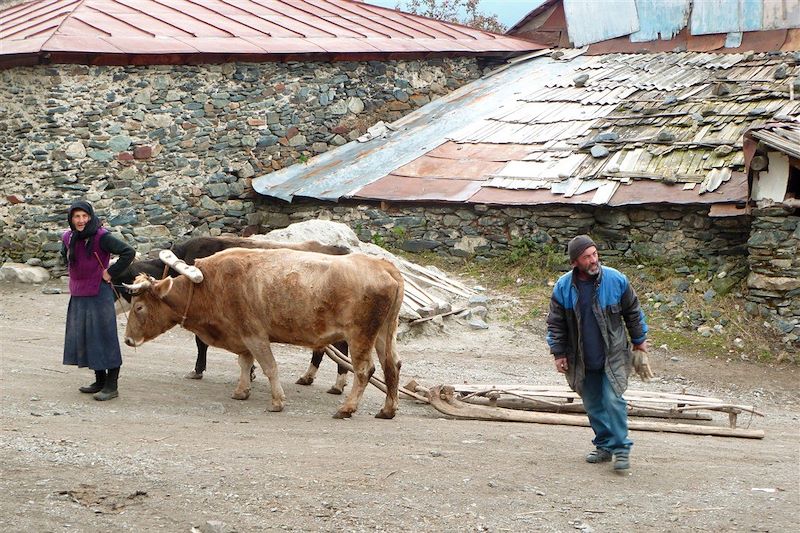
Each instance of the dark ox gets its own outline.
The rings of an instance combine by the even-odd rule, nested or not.
[[[355,377],[352,389],[334,417],[348,418],[356,409],[375,367],[372,360],[372,350],[376,351],[383,371],[387,390],[385,404],[376,417],[393,418],[397,409],[400,365],[396,355],[395,338],[404,285],[400,271],[390,262],[360,254],[333,256],[290,250],[258,250],[230,249],[196,261],[195,266],[203,273],[204,281],[194,284],[184,275],[159,281],[136,278],[141,292],[134,297],[125,335],[126,345],[137,346],[156,337],[179,323],[209,344],[239,355],[240,377],[234,398],[246,399],[250,393],[249,369],[255,358],[269,379],[272,397],[270,411],[282,411],[285,397],[270,344],[274,342],[305,346],[318,350],[331,343],[344,340],[348,343]]]
[[[292,243],[236,237],[196,237],[175,245],[171,249],[175,255],[189,265],[193,265],[196,259],[208,257],[220,251],[233,247],[261,249],[289,249],[314,252],[332,255],[344,255],[349,253],[349,249],[344,246],[322,244],[316,241],[308,241]],[[163,277],[165,264],[158,258],[133,262],[122,274],[112,279],[113,285],[131,284],[139,274],[146,274],[157,279]],[[195,335],[197,350],[195,368],[185,376],[190,379],[202,379],[207,363],[208,345]],[[314,350],[307,370],[295,383],[303,385],[312,385],[324,355],[324,350]],[[327,392],[333,394],[341,394],[346,384],[348,369],[339,364],[335,383]],[[348,346],[345,342],[335,343],[335,347],[347,355]],[[123,290],[119,292],[128,303],[131,299],[131,294]],[[178,276],[177,272],[169,270],[169,275]],[[254,367],[251,371],[251,379],[255,378]]]

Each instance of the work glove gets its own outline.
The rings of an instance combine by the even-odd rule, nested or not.
[[[640,350],[632,350],[633,360],[633,368],[637,375],[644,381],[648,381],[655,376],[649,364],[647,352]]]

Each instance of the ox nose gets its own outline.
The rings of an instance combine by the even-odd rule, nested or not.
[[[135,341],[131,338],[129,337],[125,337],[125,344],[131,347],[135,347],[136,345]]]

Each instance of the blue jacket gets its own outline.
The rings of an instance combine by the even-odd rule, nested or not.
[[[648,328],[637,297],[626,276],[614,268],[601,266],[596,282],[592,309],[598,321],[605,346],[605,373],[618,396],[625,392],[632,367],[631,347],[628,334],[635,345],[645,341]],[[580,395],[585,375],[585,369],[580,339],[581,328],[577,302],[578,290],[573,280],[575,270],[565,273],[557,282],[552,293],[547,321],[547,341],[554,356],[566,356],[568,363],[567,380],[571,388]]]

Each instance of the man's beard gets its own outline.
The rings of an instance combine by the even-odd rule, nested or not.
[[[596,276],[599,274],[600,270],[600,263],[599,261],[594,265],[592,265],[585,269],[581,268],[581,271],[585,274],[589,276]]]

